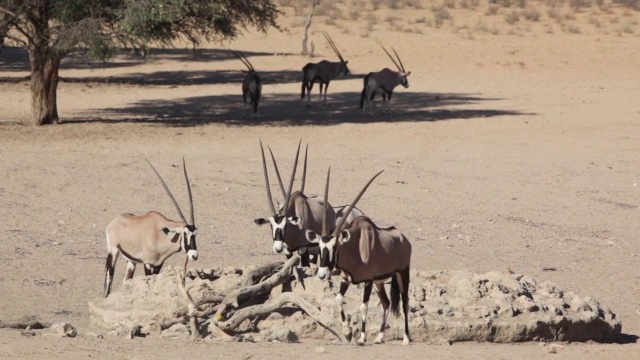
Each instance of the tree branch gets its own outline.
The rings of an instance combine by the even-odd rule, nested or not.
[[[291,303],[296,305],[315,321],[329,331],[341,341],[347,343],[348,341],[344,334],[336,328],[334,322],[325,316],[312,304],[295,294],[289,293],[281,293],[277,298],[270,302],[265,304],[256,305],[239,310],[228,320],[218,324],[219,328],[227,331],[231,331],[235,329],[245,320],[252,317],[268,314],[282,307],[286,304]]]
[[[0,12],[6,13],[7,14],[15,18],[19,17],[13,12],[3,7],[0,7]]]

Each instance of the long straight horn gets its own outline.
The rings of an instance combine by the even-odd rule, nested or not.
[[[166,184],[158,172],[148,159],[145,159],[157,176],[166,192],[172,201],[178,212],[181,219],[184,223],[188,223],[187,222],[179,206],[174,197],[168,188]]]
[[[340,60],[344,62],[344,60],[341,54],[335,45],[335,44],[326,31],[323,31],[323,34],[325,38],[330,45],[334,52],[339,58]]]
[[[366,190],[376,177],[377,177],[385,170],[382,170],[371,178],[369,181],[363,188],[354,200],[349,206],[347,210],[342,217],[340,222],[335,229],[334,232],[333,236],[337,236],[342,229],[342,227],[353,209]]]
[[[301,139],[300,141],[297,150],[296,156],[294,161],[294,165],[291,176],[287,193],[287,195],[283,211],[286,212],[288,207],[291,196],[292,189],[294,181],[296,171],[298,162],[299,155],[301,144]]]
[[[405,68],[399,56],[393,47],[392,48],[392,49],[400,65],[402,70],[400,70],[404,73],[406,72]]]
[[[324,208],[322,220],[322,236],[324,237],[328,235],[329,234],[329,230],[327,221],[328,205],[328,196],[330,177],[330,168],[329,166],[328,170],[325,189],[324,200]]]
[[[248,66],[250,70],[255,72],[255,70],[253,66],[246,56],[245,57],[244,53],[240,52],[241,55],[244,59],[248,65]]]
[[[287,198],[287,194],[285,191],[283,183],[281,177],[279,173],[278,167],[274,156],[272,151],[270,147],[268,147],[272,159],[276,174],[279,184],[280,189],[282,193],[283,199],[285,199]]]
[[[270,189],[270,188],[267,169],[265,156],[263,146],[261,141],[260,139],[260,144],[262,156],[263,166],[263,170],[265,181],[267,196],[268,203],[273,217],[277,214],[276,213]]]
[[[194,209],[192,197],[192,191],[190,186],[190,182],[187,174],[186,165],[184,157],[183,158],[183,167],[188,193],[190,208],[190,217],[191,221],[190,225],[195,225],[194,214]]]
[[[252,68],[239,53],[233,50],[230,50],[236,58],[237,58],[244,64],[247,69],[251,71],[252,69]]]
[[[306,146],[305,152],[305,156],[303,169],[303,173],[301,186],[300,191],[302,193],[304,193],[305,183],[306,179],[307,161],[308,147],[308,143]]]
[[[380,44],[380,45],[383,49],[385,52],[393,62],[395,64],[399,71],[404,72],[402,68],[400,66],[392,56],[386,49],[383,45]]]

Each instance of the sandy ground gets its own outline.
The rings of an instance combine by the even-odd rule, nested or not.
[[[64,124],[34,129],[10,123],[29,116],[28,83],[8,80],[0,84],[0,131],[0,234],[0,320],[13,320],[32,315],[44,321],[69,321],[85,333],[90,330],[87,301],[101,295],[106,248],[103,229],[119,213],[158,210],[176,219],[177,213],[143,159],[148,157],[162,173],[184,210],[188,205],[179,161],[185,156],[193,187],[200,256],[197,266],[229,265],[240,266],[274,260],[268,230],[253,225],[253,219],[268,214],[260,165],[258,138],[271,145],[285,173],[290,170],[297,141],[310,142],[308,193],[321,193],[327,166],[332,166],[331,203],[347,204],[372,174],[385,170],[358,205],[381,225],[395,224],[413,242],[413,268],[517,271],[597,299],[621,317],[626,344],[565,344],[556,351],[566,359],[638,358],[640,327],[640,102],[640,52],[638,34],[616,31],[614,24],[639,18],[636,11],[626,15],[619,9],[620,22],[599,14],[604,28],[591,27],[584,12],[572,21],[581,24],[583,31],[565,31],[550,19],[527,26],[490,23],[500,34],[449,25],[437,29],[421,23],[421,33],[389,28],[384,14],[404,14],[390,10],[377,15],[381,22],[363,37],[363,19],[328,24],[319,18],[313,32],[317,59],[334,57],[319,31],[328,29],[350,65],[353,77],[331,83],[328,105],[306,108],[300,98],[300,69],[309,59],[299,55],[302,16],[285,17],[285,32],[250,33],[224,45],[244,51],[264,77],[264,98],[259,119],[245,119],[240,96],[241,64],[215,44],[202,49],[197,59],[184,49],[156,50],[147,62],[125,55],[99,68],[72,56],[64,63],[59,91],[59,110]],[[387,344],[362,348],[330,345],[305,340],[302,344],[187,344],[172,340],[27,337],[5,329],[0,334],[0,357],[39,358],[155,358],[159,356],[201,358],[289,358],[309,351],[314,357],[387,358],[445,358],[449,359],[548,358],[550,347],[532,343],[513,345],[462,343],[449,346]],[[360,115],[357,109],[363,74],[392,65],[377,43],[394,45],[410,73],[410,88],[396,90],[392,114]],[[0,76],[10,80],[27,75],[25,53],[9,48],[0,60]],[[475,23],[468,10],[451,11],[462,22]],[[115,290],[120,286],[125,263],[117,264]],[[175,255],[168,263],[177,265],[183,258]],[[478,18],[494,19],[477,10]],[[313,352],[322,345],[325,353]]]

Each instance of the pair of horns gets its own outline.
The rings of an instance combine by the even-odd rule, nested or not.
[[[293,168],[289,184],[288,191],[285,191],[284,187],[277,165],[274,155],[270,147],[268,147],[273,161],[276,174],[283,197],[285,198],[284,211],[288,208],[290,198],[292,190],[297,167],[301,144],[301,140],[299,141]],[[265,179],[265,184],[269,206],[273,217],[277,213],[274,205],[269,183],[268,174],[263,146],[260,139],[260,144],[263,163],[263,171]],[[305,153],[305,157],[301,192],[304,191],[305,182],[306,176],[307,160],[308,144]]]
[[[247,67],[249,71],[251,71],[255,72],[255,70],[252,65],[243,53],[239,51],[230,50],[239,60],[243,62],[243,64]]]
[[[383,49],[385,52],[393,62],[395,64],[399,71],[406,73],[406,71],[402,63],[400,58],[394,48],[392,46],[392,49],[397,59],[397,63],[396,61],[390,53],[380,44],[380,45]]]
[[[335,45],[333,41],[330,37],[326,31],[323,31],[323,34],[325,38],[326,39],[336,55],[337,55],[342,62],[344,62],[344,60],[341,54]]]
[[[194,214],[194,210],[192,198],[192,193],[188,176],[184,156],[183,159],[183,167],[186,184],[188,193],[190,208],[190,214],[191,222],[187,222],[187,221],[179,206],[177,202],[164,181],[161,176],[155,168],[148,159],[145,159],[157,176],[166,192],[171,199],[179,214],[183,222],[190,225],[195,225]]]
[[[332,236],[337,236],[343,229],[346,220],[357,203],[363,195],[369,186],[384,170],[382,170],[372,177],[367,183],[349,206],[347,210],[344,214],[339,223],[334,230]],[[327,220],[328,206],[328,195],[330,176],[330,167],[329,167],[326,181],[324,199],[324,209],[322,223],[322,237],[328,236],[329,232]]]

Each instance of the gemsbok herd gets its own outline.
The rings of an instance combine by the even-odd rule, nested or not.
[[[382,172],[375,174],[365,185],[349,205],[334,207],[329,204],[330,170],[328,168],[323,198],[305,195],[308,145],[306,150],[300,189],[294,191],[293,187],[300,153],[301,141],[298,145],[288,187],[284,187],[273,152],[268,147],[284,203],[275,205],[271,191],[264,147],[260,140],[262,167],[270,216],[254,219],[257,225],[270,224],[273,251],[291,258],[297,251],[302,267],[314,267],[319,281],[331,281],[332,274],[340,277],[340,285],[336,300],[343,325],[346,329],[348,321],[343,309],[343,298],[350,284],[364,284],[361,306],[361,329],[357,344],[366,344],[365,329],[370,296],[374,286],[381,303],[383,312],[382,323],[374,343],[383,343],[390,309],[398,317],[401,301],[404,320],[403,345],[411,342],[408,328],[410,267],[412,247],[406,237],[394,227],[382,228],[355,206],[367,189]],[[170,220],[158,212],[150,211],[143,215],[121,214],[108,224],[106,230],[107,254],[105,270],[104,297],[109,296],[117,258],[119,254],[128,262],[124,282],[132,278],[137,263],[145,268],[145,276],[159,273],[165,261],[173,254],[183,251],[190,260],[197,260],[198,254],[196,244],[197,229],[195,225],[193,200],[185,163],[183,158],[183,169],[190,206],[190,222],[186,219],[174,197],[155,167],[147,160],[179,214],[181,221]],[[385,283],[389,283],[390,298],[385,287]]]
[[[408,77],[411,72],[406,70],[396,51],[392,48],[395,58],[381,45],[383,50],[397,67],[398,71],[385,68],[377,72],[370,72],[364,77],[359,106],[362,113],[366,113],[366,105],[373,111],[373,101],[377,92],[381,91],[383,102],[387,104],[385,112],[391,112],[391,98],[394,90],[399,84],[405,88],[409,88]],[[319,83],[319,101],[325,105],[327,101],[327,93],[330,82],[338,77],[352,75],[347,65],[348,61],[344,59],[334,42],[327,33],[323,32],[325,39],[340,61],[334,62],[325,60],[315,63],[307,63],[302,70],[301,100],[307,98],[307,106],[311,106],[311,92],[315,83]],[[260,76],[243,53],[238,51],[230,50],[234,56],[241,60],[248,70],[241,70],[246,74],[242,82],[242,92],[246,112],[247,100],[248,94],[253,110],[251,117],[258,116],[258,106],[262,91],[262,81]]]

